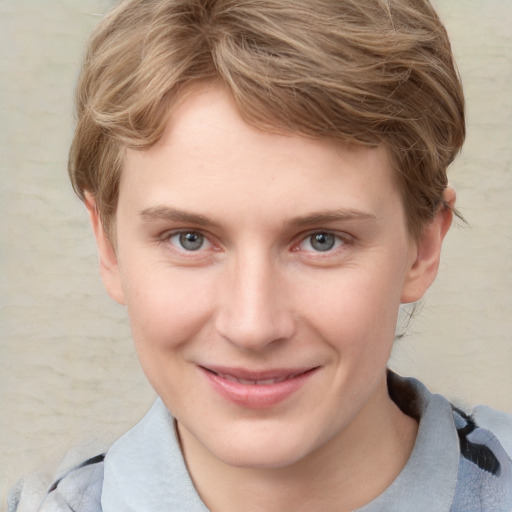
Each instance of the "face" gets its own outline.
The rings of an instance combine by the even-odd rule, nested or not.
[[[423,262],[431,254],[409,238],[400,198],[385,150],[336,145],[300,137],[259,132],[240,118],[228,93],[214,87],[195,91],[178,107],[160,141],[146,152],[128,151],[121,181],[116,223],[116,249],[111,248],[90,205],[101,254],[103,278],[110,295],[127,306],[137,352],[148,379],[178,422],[181,436],[196,442],[206,453],[228,464],[247,467],[279,467],[302,459],[340,436],[363,415],[375,419],[382,405],[385,369],[393,341],[399,304],[419,298],[432,279]]]

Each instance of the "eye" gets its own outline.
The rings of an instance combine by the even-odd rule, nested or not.
[[[320,231],[311,234],[300,243],[299,248],[300,250],[320,252],[327,252],[342,246],[344,242],[340,237],[330,232]]]
[[[189,251],[196,251],[210,247],[211,243],[201,233],[194,231],[185,231],[174,234],[169,237],[169,242],[176,248],[180,250]]]

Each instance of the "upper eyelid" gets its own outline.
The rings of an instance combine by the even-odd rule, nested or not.
[[[173,228],[165,230],[157,236],[162,239],[168,239],[174,236],[186,233],[196,233],[202,236],[206,239],[210,241],[213,235],[207,234],[204,230],[193,227],[189,228]]]
[[[341,240],[347,242],[354,241],[355,237],[352,235],[343,231],[339,231],[331,229],[313,229],[302,233],[296,236],[295,239],[298,242],[305,240],[315,234],[325,233],[326,234],[332,235]]]

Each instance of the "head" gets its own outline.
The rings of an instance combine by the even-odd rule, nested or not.
[[[71,152],[70,171],[77,193],[86,200],[98,242],[103,279],[111,296],[127,306],[138,355],[150,382],[177,419],[187,459],[220,460],[231,466],[274,468],[288,466],[316,454],[345,450],[392,413],[384,377],[400,303],[416,301],[436,275],[442,239],[450,224],[453,197],[447,190],[446,169],[461,145],[464,133],[462,95],[445,31],[427,1],[179,0],[126,0],[104,18],[91,39],[77,91],[78,124]]]
[[[446,31],[428,0],[356,0],[305,2],[298,0],[124,0],[102,19],[91,37],[77,89],[76,101],[78,122],[70,154],[69,170],[74,189],[83,200],[85,190],[94,196],[105,230],[112,238],[121,176],[126,148],[147,149],[160,139],[169,118],[196,83],[220,82],[230,92],[243,119],[264,131],[288,133],[371,146],[385,145],[389,153],[411,236],[417,240],[439,208],[447,207],[442,198],[447,185],[446,171],[463,143],[465,133],[463,96]]]

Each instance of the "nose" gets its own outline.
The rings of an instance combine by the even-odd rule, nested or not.
[[[220,307],[217,312],[216,323],[217,332],[231,343],[244,350],[259,351],[278,341],[283,341],[291,338],[295,331],[295,316],[289,296],[289,291],[284,277],[275,264],[273,265],[268,256],[242,258],[234,263],[219,291]]]

